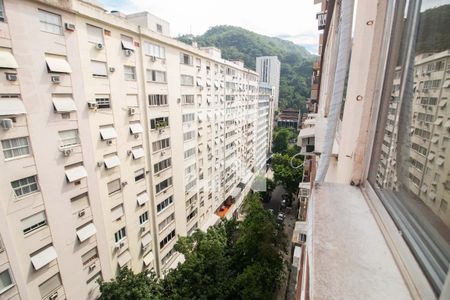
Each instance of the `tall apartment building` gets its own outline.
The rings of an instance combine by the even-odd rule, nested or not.
[[[266,134],[260,127],[264,125],[266,99],[259,99],[258,74],[239,63],[223,60],[217,48],[198,49],[168,38],[168,24],[146,13],[134,14],[129,17],[119,13],[108,14],[100,7],[89,1],[30,1],[0,0],[0,138],[1,142],[0,167],[0,299],[95,299],[98,295],[97,279],[111,280],[121,267],[128,266],[136,272],[152,268],[160,277],[183,258],[172,249],[178,237],[190,234],[197,228],[205,230],[220,218],[236,215],[244,196],[249,190],[260,156],[255,156],[261,145],[254,142]]]
[[[272,85],[274,88],[274,109],[277,110],[278,108],[279,93],[280,77],[281,64],[277,56],[263,56],[256,58],[256,70],[260,77],[260,81]]]
[[[300,156],[305,157],[303,181],[299,185],[298,199],[300,203],[299,218],[292,238],[295,248],[291,275],[296,276],[293,291],[287,299],[450,299],[450,174],[450,155],[448,147],[450,136],[449,92],[450,88],[450,49],[444,41],[447,30],[445,14],[450,13],[450,5],[431,1],[394,1],[313,0],[320,10],[317,16],[319,30],[323,30],[319,43],[320,58],[313,68],[313,84],[307,114],[299,133]]]
[[[257,131],[255,143],[256,148],[255,152],[256,158],[255,166],[257,171],[261,171],[265,173],[266,164],[267,160],[271,147],[272,142],[273,126],[273,93],[274,89],[271,85],[261,82],[259,84],[259,95],[257,107]]]

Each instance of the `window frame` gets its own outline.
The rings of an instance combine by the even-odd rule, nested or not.
[[[40,31],[43,32],[58,35],[63,35],[62,16],[58,14],[48,11],[38,8],[39,21],[40,25]],[[42,14],[46,14],[58,17],[59,21],[59,24],[55,24],[47,22],[46,21],[41,19]],[[49,25],[60,28],[58,33],[51,31],[43,30],[42,26],[45,25]]]
[[[4,160],[8,161],[25,157],[31,156],[32,154],[30,142],[30,140],[28,136],[20,136],[22,137],[17,137],[6,139],[1,140],[2,152],[3,152]],[[8,142],[7,141],[11,144],[12,139],[13,140],[18,140],[21,139],[25,139],[26,141],[26,145],[14,146],[9,145],[10,148],[5,148],[4,143]],[[28,154],[14,155],[14,150],[18,150],[19,149],[28,149]],[[6,157],[6,153],[4,153],[8,151],[10,151],[12,155],[11,157]]]
[[[6,22],[7,20],[5,11],[4,2],[3,0],[0,0],[0,22]]]
[[[395,68],[395,64],[390,57],[390,54],[396,46],[392,43],[401,39],[401,33],[395,31],[396,22],[404,15],[397,10],[399,5],[397,1],[388,1],[383,8],[383,12],[379,12],[384,22],[378,22],[379,30],[378,37],[381,47],[376,49],[376,45],[372,46],[379,54],[379,58],[375,74],[375,89],[370,92],[373,97],[371,106],[365,109],[372,109],[369,122],[366,124],[367,128],[367,142],[364,148],[364,154],[363,163],[361,167],[361,192],[371,208],[381,231],[386,238],[386,242],[393,253],[394,258],[400,271],[404,277],[408,278],[405,282],[409,289],[416,296],[425,299],[433,299],[436,297],[423,271],[395,222],[393,217],[386,207],[384,203],[373,184],[369,179],[369,173],[376,163],[381,153],[381,142],[377,150],[377,142],[383,141],[384,130],[379,130],[378,123],[382,124],[386,124],[389,106],[389,101],[382,101],[385,96],[381,90],[386,90],[389,95],[391,90],[385,87],[393,84],[393,80],[396,75]],[[449,276],[450,271],[447,275],[446,283],[440,293],[450,293]],[[383,89],[376,89],[381,86]]]
[[[10,279],[11,283],[7,286],[6,286],[2,289],[0,289],[0,295],[7,291],[16,285],[13,277],[10,268],[5,268],[5,269],[0,271],[0,274],[7,272],[8,275]]]
[[[32,175],[26,177],[11,181],[10,184],[13,190],[14,194],[14,196],[18,199],[20,199],[36,193],[40,192],[40,190],[39,183],[37,175]],[[22,191],[24,187],[29,187],[34,184],[36,185],[36,189],[32,191],[30,188],[30,192],[24,194],[23,191],[21,195],[17,195],[16,190],[16,189],[20,189]],[[22,185],[15,187],[13,187],[13,182],[18,182],[20,185],[20,181],[26,179],[28,180],[30,178],[34,178],[35,181],[31,183],[27,183],[26,185]]]
[[[136,66],[124,65],[124,80],[127,81],[135,81],[137,80],[136,71]]]

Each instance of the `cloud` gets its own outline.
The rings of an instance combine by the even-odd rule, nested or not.
[[[220,1],[208,0],[193,0],[189,1],[181,0],[100,0],[107,10],[119,10],[125,13],[131,13],[139,11],[147,11],[166,20],[170,23],[172,36],[189,33],[197,35],[202,34],[211,27],[217,25],[230,25],[239,26],[258,33],[270,36],[275,36],[290,40],[298,44],[307,45],[317,45],[318,41],[317,21],[314,16],[321,6],[314,5],[312,0],[280,0],[276,1],[270,0],[249,1],[235,0]]]

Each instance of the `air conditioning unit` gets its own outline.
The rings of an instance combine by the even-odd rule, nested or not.
[[[74,31],[75,29],[75,24],[69,23],[65,23],[65,29],[69,31]]]
[[[95,44],[97,45],[95,46],[97,50],[101,50],[104,49],[104,45],[101,43],[97,43],[99,44]]]
[[[80,210],[78,213],[78,217],[83,217],[85,214],[86,213],[84,209]]]
[[[156,61],[156,57],[154,56],[150,56],[150,61],[155,62]]]
[[[58,84],[62,81],[61,80],[60,76],[56,75],[52,76],[51,77],[51,82],[57,84]]]
[[[88,103],[88,108],[91,109],[97,109],[98,106],[96,102],[88,102],[87,105]]]
[[[113,141],[110,139],[105,141],[107,142],[106,143],[109,145],[111,145]]]
[[[126,49],[125,51],[124,49],[124,54],[125,56],[130,57],[132,55],[133,51],[128,49]]]
[[[15,73],[6,73],[6,79],[9,81],[17,81],[17,74]]]
[[[8,130],[12,128],[13,128],[13,120],[11,119],[1,119],[0,121],[0,125],[4,130]]]
[[[70,156],[73,151],[73,149],[62,149],[61,151],[65,157],[66,157]]]
[[[89,268],[89,272],[92,272],[94,269],[95,271],[96,265],[95,263],[94,263],[90,265]]]
[[[139,134],[134,134],[134,138],[137,138],[135,139],[139,138]]]
[[[129,106],[128,111],[129,116],[135,115],[136,113],[136,108],[132,107],[130,107]]]
[[[58,298],[58,292],[56,292],[54,293],[47,298],[50,300],[54,300]]]

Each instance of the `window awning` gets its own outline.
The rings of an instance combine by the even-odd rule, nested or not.
[[[450,88],[450,79],[446,79],[443,85],[444,88]]]
[[[252,177],[253,175],[253,174],[251,171],[247,173],[244,177],[241,182],[245,184],[247,184]]]
[[[134,159],[138,159],[144,156],[144,151],[143,147],[138,147],[140,148],[135,148],[131,150],[133,158]]]
[[[70,97],[58,97],[52,99],[55,110],[60,113],[65,113],[69,112],[76,111],[76,106],[74,100]]]
[[[138,134],[143,132],[143,130],[142,126],[140,122],[135,122],[137,123],[132,123],[129,125],[130,131],[133,134]]]
[[[22,101],[18,98],[7,98],[3,99],[0,99],[0,116],[26,114],[25,106],[24,105]]]
[[[121,268],[122,267],[128,263],[131,259],[131,255],[129,251],[128,250],[124,252],[118,257],[118,264]]]
[[[434,153],[429,153],[428,158],[427,156],[428,160],[432,161],[434,159],[435,155]]]
[[[206,86],[209,87],[211,86],[211,80],[206,80]]]
[[[68,182],[72,182],[77,181],[83,178],[87,177],[87,173],[84,167],[85,166],[79,165],[81,166],[78,166],[66,169],[65,174],[68,181]]]
[[[441,100],[439,103],[439,107],[442,108],[446,106],[447,102],[447,100]]]
[[[127,41],[123,40],[121,41],[122,45],[122,49],[127,50],[129,50],[134,51],[134,47],[132,42],[131,41]]]
[[[18,65],[14,57],[9,49],[5,48],[0,48],[0,68],[13,69],[17,69],[18,67]]]
[[[153,260],[153,253],[151,252],[149,253],[145,256],[144,255],[143,261],[145,266],[151,265],[150,264]]]
[[[91,237],[96,234],[96,229],[94,224],[93,223],[89,223],[89,224],[79,229],[76,233],[78,238],[80,242],[83,242]]]
[[[427,186],[426,185],[422,185],[420,189],[422,193],[425,193],[427,190]]]
[[[429,197],[431,200],[435,200],[436,198],[436,193],[432,192],[429,193]]]
[[[437,118],[435,122],[434,121],[434,125],[440,126],[441,124],[442,126],[443,120],[442,118]]]
[[[223,88],[224,88],[224,83],[222,82],[220,82],[220,87]]]
[[[241,188],[237,187],[235,187],[232,191],[230,195],[230,196],[234,198],[238,197],[242,190]]]
[[[214,86],[218,89],[220,85],[219,86],[219,82],[215,81],[214,84]]]
[[[433,143],[437,143],[439,141],[439,137],[435,136],[431,139],[432,144]]]
[[[121,205],[114,207],[111,211],[111,216],[112,220],[116,220],[120,218],[124,215],[124,210],[123,205]]]
[[[40,269],[51,262],[52,261],[57,258],[57,254],[55,248],[52,246],[49,247],[32,256],[31,257],[31,262],[35,270],[39,270]]]
[[[444,164],[445,160],[443,157],[438,157],[436,161],[436,163],[438,166],[442,166]]]
[[[146,203],[149,199],[147,192],[146,192],[139,194],[136,199],[138,203],[140,206]]]
[[[116,155],[111,155],[113,156],[109,156],[104,159],[104,164],[107,169],[110,169],[120,165],[120,160],[118,156]]]
[[[447,120],[444,125],[445,128],[450,128],[450,120]]]
[[[102,140],[106,140],[113,139],[117,138],[117,134],[114,128],[114,127],[110,126],[112,127],[106,127],[100,128],[100,133]]]
[[[142,248],[144,248],[149,244],[150,244],[152,237],[151,239],[151,235],[152,234],[149,233],[145,234],[142,238],[141,245],[142,243]]]
[[[58,73],[71,73],[72,71],[70,66],[66,59],[64,57],[52,56],[46,56],[45,58],[49,72]]]
[[[203,83],[201,79],[198,79],[196,80],[197,86],[201,86],[202,88],[203,84]]]

